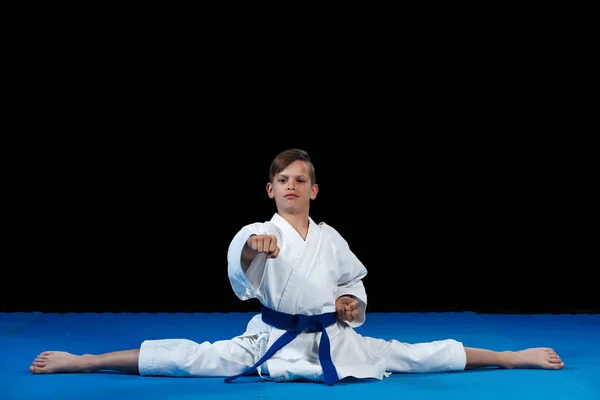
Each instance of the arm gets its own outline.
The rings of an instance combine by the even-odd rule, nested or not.
[[[241,266],[245,274],[256,257],[259,253],[265,253],[267,259],[272,258],[276,258],[279,253],[279,249],[276,236],[267,234],[263,235],[251,234],[242,248],[241,259]]]
[[[366,319],[366,315],[367,295],[362,280],[367,275],[367,271],[362,263],[350,249],[348,244],[344,238],[334,229],[322,222],[323,229],[329,229],[329,234],[332,240],[335,256],[338,262],[338,285],[336,293],[336,312],[340,318],[344,320],[352,327],[357,327],[363,324]]]
[[[259,252],[254,250],[248,246],[247,241],[243,248],[242,247],[241,262],[241,266],[244,273],[246,273],[250,266],[252,262],[259,253]]]
[[[267,233],[268,227],[268,223],[255,223],[243,227],[234,237],[229,246],[227,255],[228,265],[228,276],[233,289],[236,296],[242,300],[247,300],[251,298],[257,298],[261,303],[264,299],[260,290],[264,274],[267,259],[276,257],[279,251],[277,245],[276,237]]]

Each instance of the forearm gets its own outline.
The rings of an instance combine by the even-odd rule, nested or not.
[[[248,237],[255,233],[243,228],[236,235],[230,244],[227,255],[228,265],[228,276],[235,294],[242,300],[246,300],[252,298],[260,298],[260,294],[257,291],[263,276],[265,260],[258,254],[251,254],[251,247],[247,246]]]
[[[258,251],[254,250],[248,246],[247,242],[243,247],[242,249],[241,258],[241,263],[242,269],[245,274],[258,253]]]

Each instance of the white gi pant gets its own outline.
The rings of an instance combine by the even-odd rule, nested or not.
[[[222,377],[235,375],[243,372],[255,364],[267,350],[268,334],[259,334],[238,336],[228,340],[198,343],[187,339],[172,339],[146,340],[141,344],[139,356],[139,374],[147,376],[207,377]],[[361,336],[370,352],[369,357],[381,360],[385,365],[385,371],[389,373],[427,373],[465,370],[466,362],[466,354],[462,343],[452,339],[412,344],[404,343],[393,339],[389,340]],[[268,360],[259,367],[261,375],[269,375]],[[314,376],[314,380],[324,380],[322,376]],[[288,380],[292,374],[278,378]],[[382,379],[384,376],[375,376],[371,378]],[[359,359],[354,363],[360,363]]]

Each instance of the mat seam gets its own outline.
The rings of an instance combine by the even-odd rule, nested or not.
[[[487,326],[494,332],[498,335],[503,337],[509,341],[515,346],[519,346],[519,343],[505,333],[498,329],[493,325],[485,318],[480,314],[479,313],[475,313],[479,319],[483,321],[486,326]]]

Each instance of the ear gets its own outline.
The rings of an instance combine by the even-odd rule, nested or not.
[[[273,186],[269,181],[266,186],[266,188],[269,198],[273,199],[274,197]]]
[[[319,191],[319,188],[317,184],[313,184],[311,190],[311,197],[310,195],[311,200],[314,200],[316,197]]]

